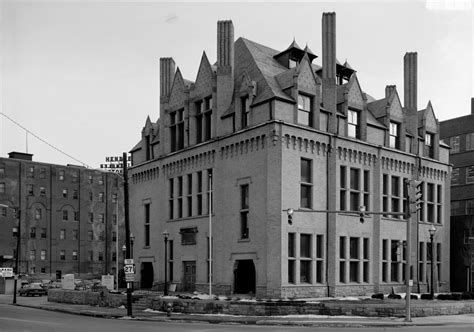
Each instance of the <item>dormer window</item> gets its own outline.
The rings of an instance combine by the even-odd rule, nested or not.
[[[311,98],[308,96],[304,96],[306,95],[299,94],[298,97],[298,109],[297,122],[300,124],[307,125],[305,126],[310,126],[312,122],[311,109]]]
[[[196,102],[196,143],[200,143],[208,140],[211,138],[212,130],[211,132],[212,114],[212,96],[210,96]]]
[[[349,137],[358,138],[360,138],[360,125],[359,112],[358,112],[354,110],[348,110],[348,129],[347,133]]]
[[[246,97],[241,97],[241,127],[244,128],[248,127],[249,125],[249,113],[248,100],[248,96],[244,96]]]
[[[428,133],[428,131],[425,135],[425,156],[430,157],[428,158],[433,158],[434,156],[433,137],[435,136],[431,133]]]
[[[394,122],[390,122],[389,135],[389,146],[390,148],[399,149],[400,145],[400,134],[399,128],[400,128],[399,124]]]
[[[184,148],[184,109],[180,109],[180,110],[170,113],[170,124],[171,152],[176,151]]]

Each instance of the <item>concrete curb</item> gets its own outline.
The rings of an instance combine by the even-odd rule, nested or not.
[[[244,316],[240,317],[232,316],[207,316],[179,314],[172,314],[170,318],[166,314],[153,316],[141,315],[130,317],[120,314],[109,313],[90,310],[75,310],[67,308],[63,308],[33,305],[29,304],[17,304],[17,306],[39,309],[92,317],[110,319],[125,319],[143,321],[170,322],[197,323],[206,322],[210,324],[226,324],[233,325],[237,324],[248,325],[277,326],[307,326],[330,327],[352,327],[356,328],[371,327],[392,327],[415,326],[445,326],[447,322],[420,322],[388,321],[351,320],[351,318],[343,319],[338,318],[314,319],[309,318],[305,320],[301,319],[266,319],[262,317],[250,317]]]

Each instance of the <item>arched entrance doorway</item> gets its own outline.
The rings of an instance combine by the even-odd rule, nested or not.
[[[250,293],[255,294],[256,285],[255,266],[253,260],[238,260],[235,262],[234,277],[234,293],[239,294],[248,294]]]
[[[152,262],[142,262],[141,265],[141,276],[140,287],[143,288],[150,288],[153,286],[154,274],[153,266]]]

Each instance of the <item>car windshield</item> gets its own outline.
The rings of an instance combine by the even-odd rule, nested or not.
[[[41,287],[42,289],[41,284],[37,283],[32,283],[34,284],[30,284],[29,287],[30,288],[41,289]]]

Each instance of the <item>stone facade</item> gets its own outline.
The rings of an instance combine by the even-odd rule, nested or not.
[[[335,57],[335,13],[324,13],[323,18],[323,68],[312,62],[316,57],[308,47],[303,50],[294,42],[285,50],[280,52],[243,38],[234,41],[232,22],[218,23],[218,63],[212,66],[203,54],[195,83],[186,80],[171,58],[160,59],[160,115],[156,123],[147,118],[140,142],[131,150],[130,197],[131,228],[136,237],[135,258],[142,287],[162,286],[165,280],[165,252],[163,232],[167,232],[167,279],[180,291],[209,290],[209,237],[212,225],[212,291],[223,294],[252,293],[262,297],[299,297],[367,294],[403,284],[406,234],[406,221],[399,216],[371,214],[361,222],[358,210],[362,204],[372,213],[404,211],[404,180],[419,179],[423,181],[424,199],[418,223],[414,213],[410,240],[413,277],[416,291],[425,291],[428,281],[428,230],[433,224],[437,226],[435,254],[438,264],[435,286],[441,290],[449,288],[449,237],[449,148],[438,140],[438,124],[430,102],[424,110],[418,110],[416,103],[417,65],[416,52],[405,55],[405,75],[409,101],[402,106],[395,86],[387,86],[385,99],[375,100],[362,90],[355,72],[346,61],[342,66]],[[295,210],[290,224],[287,213],[288,207]],[[209,213],[209,196],[212,195],[212,214]]]
[[[13,208],[19,209],[21,228],[19,269],[21,273],[32,275],[42,279],[53,279],[65,274],[74,273],[76,277],[96,278],[103,274],[115,274],[115,263],[113,259],[116,251],[116,238],[124,239],[123,194],[122,179],[115,173],[105,172],[72,165],[57,165],[32,161],[32,154],[10,153],[10,158],[0,158],[0,185],[5,189],[0,191],[1,212],[0,217],[0,255],[11,258],[2,262],[2,266],[15,266],[16,234],[18,223]],[[117,256],[122,262],[121,245]],[[117,236],[115,219],[118,221],[119,232]]]

